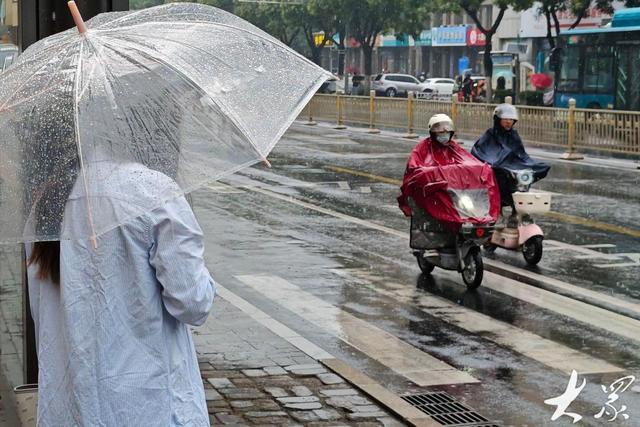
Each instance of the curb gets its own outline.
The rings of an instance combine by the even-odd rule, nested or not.
[[[388,410],[399,417],[405,422],[411,426],[420,427],[439,427],[442,425],[435,421],[425,413],[406,402],[398,396],[363,373],[359,370],[336,358],[329,359],[319,359],[318,361]]]

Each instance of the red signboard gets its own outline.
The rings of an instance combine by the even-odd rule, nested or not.
[[[467,46],[482,46],[486,45],[486,38],[484,34],[478,29],[469,27],[467,31]]]

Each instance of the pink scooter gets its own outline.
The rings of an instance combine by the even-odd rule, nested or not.
[[[515,209],[509,218],[496,224],[491,240],[483,246],[486,252],[493,252],[499,247],[510,250],[521,251],[526,262],[530,265],[537,265],[542,258],[544,231],[535,223],[529,214],[550,211],[550,193],[532,193],[528,191],[533,180],[533,171],[529,170],[509,171],[516,184],[518,192],[513,193],[513,197]]]

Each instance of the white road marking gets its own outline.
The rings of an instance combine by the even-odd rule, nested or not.
[[[330,333],[375,360],[420,386],[468,383],[480,382],[467,373],[459,370],[403,341],[383,330],[362,320],[339,308],[303,290],[282,278],[277,276],[244,275],[235,277],[256,291],[276,302],[284,302],[283,307]]]
[[[359,188],[360,193],[364,193],[367,194],[372,192],[371,187],[365,186]]]
[[[601,264],[593,264],[594,267],[601,268],[622,268],[640,266],[640,253],[618,253],[608,254],[594,250],[594,248],[608,248],[615,247],[615,245],[600,244],[598,245],[574,245],[554,240],[546,240],[545,242],[553,246],[549,248],[545,248],[545,250],[560,250],[574,252],[573,258],[583,260],[596,260],[596,259],[612,261],[622,261],[617,263]]]
[[[412,305],[418,300],[420,308],[427,314],[441,319],[474,334],[478,334],[483,338],[515,351],[552,368],[560,370],[568,374],[574,369],[582,374],[619,372],[624,370],[606,362],[511,325],[433,295],[418,292],[414,289],[400,284],[376,284],[385,280],[379,276],[372,274],[366,270],[353,269],[345,271],[341,269],[333,269],[332,271],[342,276],[346,276],[348,272],[354,273],[359,282],[373,291]]]
[[[617,255],[623,256],[627,258],[632,260],[632,262],[619,263],[609,264],[594,264],[594,266],[601,268],[612,268],[629,267],[640,266],[640,253],[621,253]]]
[[[348,182],[346,181],[338,181],[337,183],[340,189],[345,190],[351,190],[351,188]]]
[[[640,342],[640,321],[567,297],[532,286],[523,286],[520,282],[489,272],[485,272],[485,277],[491,280],[484,282],[484,286],[515,298],[579,321],[624,337],[636,341]],[[604,300],[605,295],[597,293],[599,298]],[[635,308],[639,304],[626,303]]]
[[[216,283],[216,293],[221,297],[251,317],[255,320],[305,353],[316,360],[334,358],[334,356],[314,344],[294,331],[262,311],[247,301],[235,294],[218,283]]]

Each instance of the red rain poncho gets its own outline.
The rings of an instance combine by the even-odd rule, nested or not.
[[[407,202],[407,197],[410,197],[433,218],[457,231],[462,223],[484,224],[497,221],[500,208],[500,196],[493,172],[490,166],[478,160],[452,140],[449,146],[444,146],[427,138],[417,144],[413,150],[408,161],[401,189],[402,193],[398,198],[400,209],[408,216],[412,215],[411,209]],[[465,190],[472,190],[467,192],[484,198],[480,202],[488,207],[482,216],[469,216],[457,208],[452,197],[452,193],[464,194]]]

